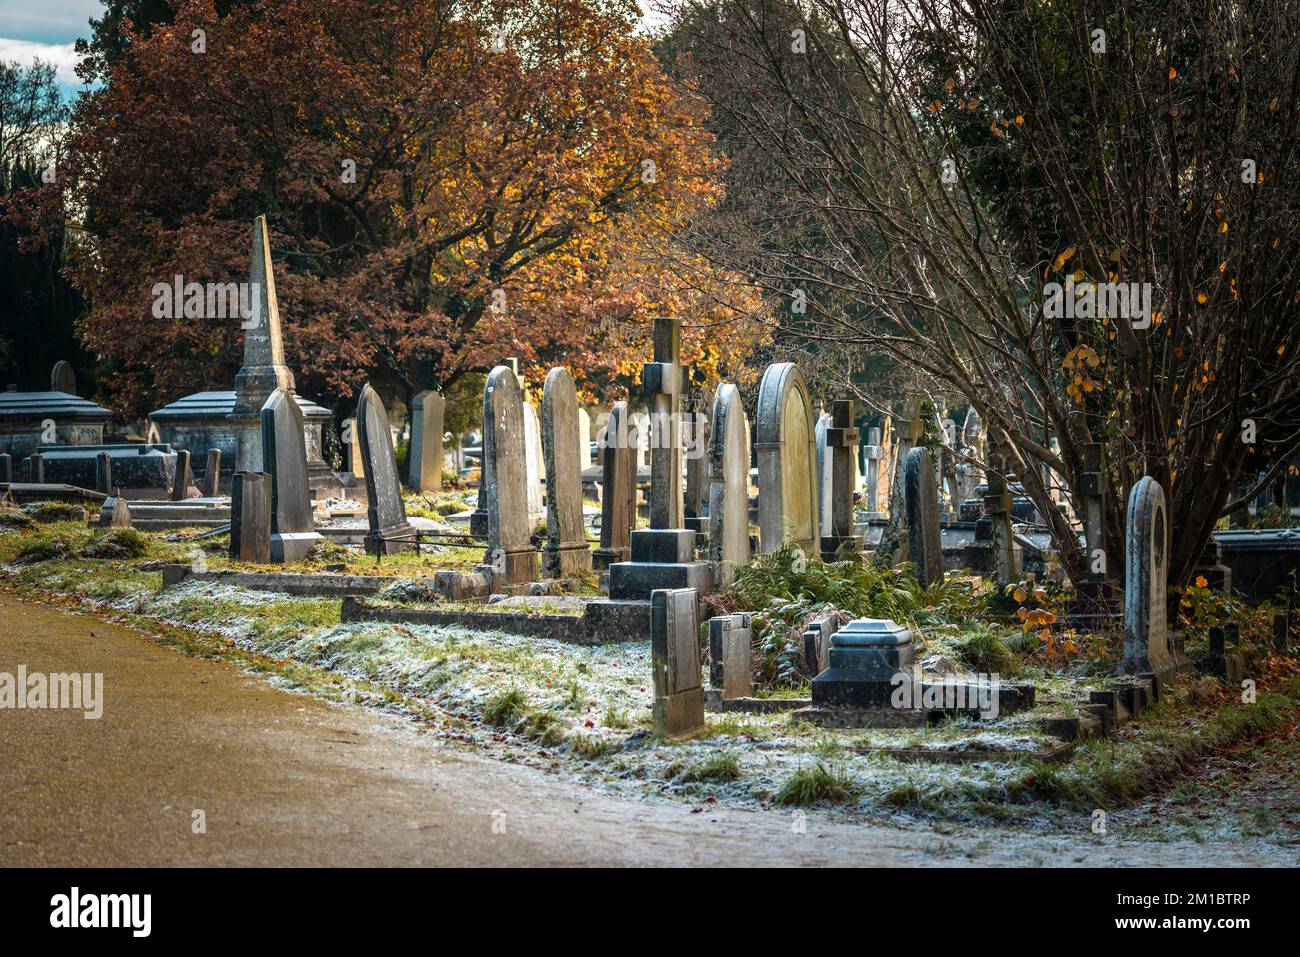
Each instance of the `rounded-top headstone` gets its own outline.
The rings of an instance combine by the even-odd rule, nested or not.
[[[65,360],[59,360],[53,367],[51,373],[51,391],[73,395],[77,395],[75,374],[71,365]]]

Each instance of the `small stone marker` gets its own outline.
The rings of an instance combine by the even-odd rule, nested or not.
[[[231,498],[230,560],[240,562],[269,563],[271,559],[270,551],[271,539],[271,475],[264,473],[236,472],[232,479]]]
[[[0,483],[7,484],[12,484],[12,459],[10,453],[0,453]]]
[[[547,541],[543,551],[543,574],[549,578],[567,578],[592,569],[590,549],[586,539],[582,510],[582,484],[579,448],[579,422],[576,389],[570,373],[561,366],[550,370],[544,385],[542,409],[542,431],[547,487]]]
[[[855,411],[853,400],[836,400],[827,419],[825,434],[825,453],[830,495],[823,505],[824,524],[826,528],[821,541],[821,558],[827,562],[838,560],[842,549],[860,556],[863,544],[861,536],[853,534],[853,496],[856,472],[856,451],[859,444],[859,431],[853,424]]]
[[[77,395],[76,378],[72,366],[65,360],[60,360],[54,364],[51,373],[51,391],[64,393],[70,395]]]
[[[832,638],[836,631],[835,622],[829,615],[810,622],[803,634],[805,664],[809,678],[815,677],[829,667],[829,655],[831,648]]]
[[[484,566],[493,574],[493,587],[530,582],[537,579],[537,555],[531,543],[532,523],[530,519],[526,469],[526,442],[524,405],[518,378],[509,366],[496,366],[489,375],[484,390],[482,498],[487,515],[487,549]]]
[[[636,521],[637,451],[630,438],[627,402],[619,401],[614,404],[598,443],[602,474],[600,547],[593,553],[593,568],[606,571],[611,564],[627,561],[630,556],[630,533]]]
[[[96,491],[106,494],[112,494],[114,487],[112,477],[112,464],[111,453],[103,451],[96,455]]]
[[[365,550],[371,554],[392,554],[407,550],[414,546],[415,531],[409,523],[403,501],[389,420],[383,402],[368,382],[358,396],[356,440],[364,466],[368,502],[367,517],[370,531],[365,540]]]
[[[653,717],[655,734],[665,737],[683,737],[704,729],[704,705],[697,631],[697,591],[692,588],[679,589],[655,589],[651,594],[651,633],[654,688]]]
[[[177,502],[185,500],[188,496],[190,467],[190,454],[188,450],[181,449],[176,452],[176,464],[170,496],[171,500]]]
[[[712,432],[709,445],[710,469],[708,529],[708,556],[716,589],[725,590],[732,583],[737,567],[748,565],[750,560],[749,511],[749,425],[737,386],[723,382],[717,388],[712,407]]]
[[[445,408],[445,401],[442,394],[428,389],[417,394],[412,401],[411,420],[411,436],[409,448],[409,487],[415,491],[436,493],[441,490],[443,462],[443,428]]]
[[[105,500],[107,506],[111,500],[111,507],[109,511],[107,526],[114,528],[133,528],[130,510],[125,499],[119,495],[110,500]]]
[[[741,613],[712,617],[709,621],[710,685],[720,690],[723,701],[751,697],[753,693],[752,670],[752,628],[750,615]]]
[[[1170,650],[1167,623],[1167,568],[1168,532],[1163,489],[1151,476],[1143,476],[1133,487],[1128,500],[1126,527],[1126,558],[1123,659],[1120,667],[1125,674],[1155,674],[1160,687],[1174,678],[1175,662]]]
[[[220,487],[220,471],[222,454],[220,449],[212,449],[208,451],[202,491],[203,498],[214,498],[219,495]]]
[[[919,447],[908,451],[904,473],[904,491],[907,525],[907,558],[913,563],[914,573],[922,588],[943,581],[943,571],[938,498],[931,455],[928,449]]]
[[[819,513],[816,462],[815,424],[806,384],[802,374],[794,363],[785,362],[769,365],[761,381],[758,402],[755,446],[758,458],[760,547],[764,554],[771,554],[787,542],[797,545],[807,555],[813,555],[818,543],[818,521]]]
[[[292,394],[283,389],[277,389],[267,400],[260,413],[262,428],[261,446],[270,477],[271,525],[270,561],[283,562],[301,560],[321,537],[314,528],[307,477],[307,464],[302,412]]]
[[[27,460],[28,468],[28,483],[43,484],[45,480],[44,477],[44,463],[43,456],[40,452],[32,454]]]

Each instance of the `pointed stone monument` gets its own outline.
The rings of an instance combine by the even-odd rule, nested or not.
[[[235,471],[252,472],[270,471],[270,465],[263,457],[260,413],[273,393],[280,389],[291,395],[296,391],[293,374],[285,364],[284,353],[271,258],[266,216],[260,214],[254,221],[250,277],[252,314],[241,322],[245,335],[243,364],[235,379],[236,399],[229,419],[236,429]]]
[[[271,520],[270,559],[273,563],[301,560],[321,537],[314,528],[307,475],[307,462],[302,413],[292,394],[283,389],[276,389],[267,400],[260,413],[262,432],[260,447],[263,451],[271,484]]]
[[[586,538],[582,512],[582,483],[579,444],[579,422],[576,390],[571,374],[561,366],[551,369],[545,381],[542,404],[542,437],[546,467],[547,509],[547,541],[543,549],[543,574],[549,578],[570,578],[592,569],[591,553]]]
[[[415,543],[415,531],[408,521],[405,511],[389,420],[383,402],[368,382],[358,396],[355,438],[363,461],[367,493],[369,534],[365,538],[365,550],[371,554],[393,554],[413,548]]]

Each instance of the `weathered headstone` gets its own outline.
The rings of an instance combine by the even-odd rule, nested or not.
[[[876,562],[898,563],[906,554],[906,512],[904,488],[905,457],[921,438],[924,432],[924,424],[920,414],[920,396],[910,395],[905,398],[896,428],[891,421],[888,446],[889,450],[888,467],[881,476],[888,475],[888,487],[885,493],[888,501],[888,522],[876,551]]]
[[[654,730],[657,735],[667,737],[683,737],[704,729],[704,706],[697,629],[697,594],[694,588],[678,589],[656,589],[651,594],[651,640],[654,690],[653,711]]]
[[[684,414],[683,435],[686,476],[684,490],[684,527],[697,533],[707,533],[708,527],[707,513],[708,491],[708,458],[707,438],[709,430],[708,417],[701,411],[693,410]]]
[[[344,420],[342,431],[342,442],[345,454],[345,460],[346,470],[352,474],[359,486],[365,486],[365,465],[357,433],[357,419],[355,417]]]
[[[752,627],[750,615],[741,613],[712,617],[709,621],[710,685],[720,691],[723,701],[751,697],[753,693],[752,670]]]
[[[598,443],[602,472],[600,547],[593,553],[593,568],[606,571],[611,564],[628,561],[630,554],[630,533],[636,522],[637,451],[626,402],[620,401],[614,404]]]
[[[1016,580],[1021,576],[1023,551],[1016,542],[1011,522],[1013,506],[1013,497],[1008,488],[1005,477],[1005,460],[1000,454],[990,454],[987,475],[987,492],[984,499],[984,517],[977,525],[976,533],[978,541],[984,532],[984,525],[987,520],[987,533],[992,551],[992,568],[994,580],[1003,584]]]
[[[1163,489],[1151,476],[1144,476],[1134,485],[1129,496],[1126,520],[1126,558],[1123,658],[1121,668],[1125,674],[1154,674],[1161,686],[1173,678],[1176,664],[1170,650],[1167,623],[1167,587],[1168,531]]]
[[[810,678],[816,677],[829,666],[829,656],[833,637],[837,629],[836,622],[833,616],[828,614],[809,622],[803,633],[805,665]]]
[[[428,389],[417,394],[412,401],[411,420],[411,436],[409,448],[409,486],[414,490],[422,492],[437,492],[441,490],[443,462],[443,429],[445,402],[442,394]]]
[[[110,452],[102,451],[96,455],[96,491],[106,494],[112,494],[114,487],[112,473],[112,458]]]
[[[789,541],[809,556],[817,548],[819,507],[816,473],[815,424],[806,384],[802,374],[794,363],[785,362],[769,365],[761,381],[758,402],[755,445],[758,461],[760,546],[764,554],[771,554]]]
[[[544,576],[552,578],[567,578],[592,569],[590,549],[586,539],[582,511],[582,483],[579,456],[579,422],[576,390],[570,373],[561,366],[551,369],[544,383],[542,410],[542,433],[546,474],[547,500],[547,538],[542,557]]]
[[[112,499],[112,506],[109,512],[108,526],[114,528],[133,528],[131,514],[127,501],[119,495]]]
[[[44,461],[43,456],[40,452],[31,454],[27,460],[27,472],[28,476],[27,481],[30,483],[43,484],[45,480],[44,475]]]
[[[220,469],[222,453],[220,449],[210,449],[208,452],[202,490],[203,498],[213,498],[218,496],[220,489]]]
[[[301,560],[321,537],[314,528],[307,476],[307,462],[302,413],[292,394],[283,389],[277,389],[267,400],[261,411],[262,435],[261,444],[271,484],[271,524],[270,561],[283,562]]]
[[[270,563],[272,477],[266,473],[236,472],[232,479],[231,494],[231,511],[230,560],[241,562]]]
[[[525,465],[526,487],[530,532],[545,515],[545,510],[542,483],[545,472],[544,452],[542,447],[540,422],[536,408],[525,398],[522,408],[525,442]]]
[[[483,428],[483,500],[488,519],[487,526],[488,547],[484,563],[493,575],[493,585],[525,583],[537,579],[537,555],[531,543],[532,522],[530,518],[526,468],[527,462],[524,403],[517,375],[507,366],[497,366],[489,373],[484,393]]]
[[[939,521],[939,507],[934,468],[929,450],[925,448],[913,448],[908,452],[904,472],[904,489],[907,526],[907,559],[912,562],[915,576],[923,589],[942,581],[944,576]]]
[[[591,447],[591,422],[590,417],[586,409],[579,407],[578,412],[578,432],[579,440],[578,451],[580,471],[585,471],[593,467]]]
[[[235,471],[271,471],[270,461],[263,456],[260,412],[277,389],[292,394],[295,388],[294,378],[285,361],[267,227],[266,216],[256,217],[253,226],[252,259],[250,273],[252,315],[241,323],[245,333],[243,365],[235,378],[236,399],[229,418],[237,431]]]
[[[51,391],[64,393],[70,395],[77,395],[76,379],[74,371],[70,363],[65,360],[59,360],[53,367],[51,373]]]
[[[12,461],[12,456],[8,453],[0,453],[0,483],[9,484],[13,482]]]
[[[365,539],[365,550],[371,554],[391,554],[410,549],[414,546],[415,532],[406,515],[393,445],[392,432],[383,402],[368,382],[358,396],[356,438],[364,466],[368,505],[367,509],[369,532]]]
[[[749,425],[738,388],[730,383],[721,383],[716,391],[712,407],[712,431],[709,444],[710,470],[708,532],[708,554],[715,588],[722,591],[730,586],[737,568],[748,564],[750,559],[749,510]]]
[[[660,317],[654,321],[654,360],[643,366],[642,387],[654,403],[651,477],[650,528],[634,530],[631,535],[631,561],[613,564],[610,569],[610,599],[644,600],[657,588],[693,588],[702,593],[710,585],[711,574],[707,563],[694,561],[695,532],[684,527],[683,449],[681,435],[681,400],[685,375],[678,360],[680,352],[680,324],[676,318]]]
[[[184,501],[188,496],[190,469],[190,452],[183,449],[176,452],[176,464],[170,496],[172,501]]]
[[[855,557],[861,554],[863,544],[861,536],[854,534],[853,509],[856,451],[859,441],[859,431],[854,425],[854,403],[850,400],[836,400],[827,419],[824,439],[826,464],[830,479],[823,486],[829,488],[829,494],[822,506],[826,529],[821,540],[821,558],[828,562],[837,560],[843,552],[851,552]]]

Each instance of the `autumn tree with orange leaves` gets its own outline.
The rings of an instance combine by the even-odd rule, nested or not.
[[[718,295],[702,295],[700,276],[725,300],[729,277],[705,270],[680,283],[662,264],[661,250],[675,229],[717,198],[718,164],[701,121],[706,104],[664,78],[644,39],[633,35],[636,7],[620,0],[465,2],[461,0],[260,0],[219,16],[210,0],[180,2],[173,22],[134,36],[105,87],[81,98],[56,184],[23,201],[32,227],[77,210],[86,228],[73,258],[72,276],[94,305],[80,328],[84,340],[118,370],[105,387],[120,410],[142,411],[196,388],[229,384],[239,364],[242,339],[238,319],[155,319],[151,289],[179,274],[188,282],[231,282],[247,278],[251,220],[261,212],[269,216],[287,353],[303,388],[338,397],[354,395],[365,377],[403,399],[422,387],[443,387],[512,355],[536,370],[563,361],[594,394],[639,370],[651,316],[670,312],[709,332],[690,337],[696,360],[735,361],[741,339]]]

